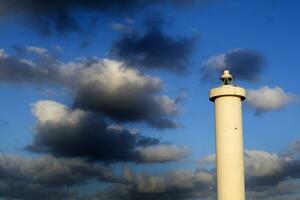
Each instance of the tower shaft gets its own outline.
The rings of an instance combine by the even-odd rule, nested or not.
[[[223,85],[217,88],[213,88],[210,92],[210,100],[214,102],[215,106],[215,131],[216,153],[217,187],[217,196],[218,200],[245,200],[244,172],[243,143],[242,118],[242,102],[245,98],[245,90],[242,88],[230,85]]]

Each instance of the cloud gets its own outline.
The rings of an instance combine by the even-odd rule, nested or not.
[[[53,33],[84,32],[85,30],[82,24],[78,18],[78,14],[84,14],[90,21],[92,23],[95,13],[104,13],[110,15],[123,15],[127,13],[137,12],[148,6],[163,4],[173,5],[180,7],[191,3],[194,1],[174,0],[154,0],[150,1],[146,0],[130,0],[126,1],[118,0],[71,0],[64,1],[54,0],[27,0],[26,2],[15,0],[0,0],[0,17],[4,18],[13,16],[17,18],[16,21],[24,23],[36,29],[42,34],[47,35]]]
[[[267,197],[273,196],[278,199],[285,199],[280,195],[292,195],[296,192],[299,196],[299,190],[287,190],[283,188],[289,187],[297,183],[298,187],[300,180],[300,162],[298,158],[290,156],[278,154],[272,154],[267,152],[257,151],[251,151],[246,154],[246,169],[248,172],[246,170],[246,185],[250,195],[255,195],[256,197],[252,199],[264,199]]]
[[[295,179],[299,181],[300,175],[300,159],[292,154],[286,154],[286,152],[280,153],[282,154],[276,153],[271,153],[263,151],[254,150],[245,151],[245,160],[246,180],[246,184],[248,191],[253,192],[261,192],[263,187],[266,192],[271,191],[277,190],[284,184]]]
[[[278,87],[271,88],[267,86],[264,86],[258,89],[251,89],[247,90],[247,102],[250,107],[254,109],[257,114],[260,114],[265,112],[272,111],[280,109],[297,100],[298,97],[295,95],[287,93],[281,88],[277,86]]]
[[[259,191],[249,191],[247,194],[248,199],[251,200],[295,200],[299,199],[300,195],[299,190],[300,185],[299,180],[291,179],[293,180],[288,180],[280,182],[277,186],[266,188]]]
[[[141,174],[137,176],[135,181],[137,186],[137,190],[142,193],[163,193],[169,190],[176,189],[186,189],[195,187],[195,185],[200,183],[204,184],[209,183],[213,178],[212,174],[208,172],[202,171],[192,172],[188,170],[176,170],[165,174],[161,176],[162,175],[150,176],[145,174]],[[209,177],[209,179],[205,176],[202,175],[205,174]]]
[[[198,164],[203,167],[204,166],[214,166],[215,164],[215,155],[213,154],[209,155],[208,155],[202,158],[197,161]]]
[[[183,157],[187,156],[189,153],[188,149],[185,147],[179,147],[175,145],[166,144],[156,145],[147,147],[139,148],[138,151],[143,159],[144,162],[166,162],[171,161],[178,160]]]
[[[0,49],[0,79],[2,82],[19,83],[29,82],[32,83],[47,83],[56,81],[59,75],[58,69],[50,64],[50,54],[44,49],[36,47],[29,47],[24,49],[18,48],[17,52],[22,55],[27,54],[35,56],[36,57],[32,60],[25,57],[21,58],[14,56],[9,55],[2,49]]]
[[[107,181],[113,181],[114,179],[110,169],[101,165],[88,163],[78,159],[58,159],[51,156],[46,156],[38,158],[29,158],[12,155],[8,155],[0,154],[0,193],[2,198],[13,199],[22,199],[26,200],[41,199],[53,200],[56,199],[70,199],[75,198],[75,193],[68,190],[71,187],[80,184],[82,184],[90,180]]]
[[[59,85],[68,89],[74,98],[74,107],[87,110],[95,111],[103,114],[118,122],[143,122],[153,127],[162,129],[171,128],[177,128],[179,125],[172,120],[179,112],[176,99],[173,99],[168,96],[160,94],[163,88],[163,83],[158,77],[148,76],[143,74],[122,62],[106,59],[93,58],[89,59],[82,58],[73,62],[65,63],[54,58],[49,60],[50,53],[43,49],[36,47],[18,49],[19,54],[34,54],[35,58],[29,57],[17,57],[6,54],[4,50],[0,50],[0,81],[15,84],[29,84],[38,85],[42,84]]]
[[[166,200],[173,199],[177,200],[192,199],[204,199],[208,200],[215,199],[215,193],[216,189],[215,182],[215,170],[202,168],[197,170],[175,169],[170,171],[151,174],[139,172],[134,172],[125,167],[122,175],[118,177],[113,176],[110,169],[96,163],[88,163],[78,159],[59,159],[48,156],[37,159],[27,159],[11,156],[0,156],[0,169],[1,173],[0,192],[8,188],[7,184],[12,180],[16,181],[21,188],[24,181],[30,187],[32,183],[40,185],[36,188],[46,188],[45,193],[50,191],[54,188],[60,191],[65,191],[73,185],[82,184],[93,177],[101,181],[114,183],[107,188],[96,193],[82,197],[74,196],[75,194],[61,193],[66,196],[55,199],[68,199],[93,200],[101,199],[114,200],[137,200],[142,199],[146,200],[151,199]],[[300,163],[296,154],[286,154],[284,151],[282,154],[256,150],[247,150],[245,153],[245,160],[247,199],[268,200],[274,199],[279,200],[291,199],[295,200],[299,197],[300,175]],[[36,193],[32,189],[24,199],[35,199],[30,197],[30,193],[34,195],[40,194],[41,190]],[[213,162],[213,156],[206,156],[208,163]],[[8,198],[18,198],[14,192],[13,196],[5,196]],[[293,151],[295,149],[292,144],[289,151]],[[53,114],[48,114],[51,116],[49,120],[53,120]],[[35,196],[37,199],[45,197],[44,196]],[[298,143],[296,141],[291,144]],[[58,193],[50,195],[57,195]]]
[[[162,83],[159,78],[147,76],[140,73],[136,70],[124,67],[124,63],[111,60],[105,60],[101,61],[98,61],[89,66],[88,68],[80,69],[75,77],[79,78],[75,83],[76,92],[75,96],[74,107],[95,111],[103,113],[111,118],[121,122],[145,122],[154,127],[163,129],[166,128],[175,128],[179,126],[169,118],[178,115],[177,103],[174,100],[167,96],[161,95],[157,95],[162,89]]]
[[[298,199],[295,197],[299,197],[300,175],[300,164],[299,155],[297,151],[297,141],[293,141],[290,145],[287,151],[279,153],[272,153],[264,151],[258,150],[246,150],[244,158],[245,158],[245,176],[246,182],[247,198],[252,200],[256,199],[261,200],[270,199],[276,199],[280,200],[289,199]],[[200,160],[200,167],[209,167],[215,163],[215,155],[209,155]]]
[[[188,65],[190,65],[190,58],[195,49],[198,40],[198,36],[186,37],[173,37],[166,34],[162,29],[164,22],[160,17],[153,17],[153,14],[151,20],[145,20],[146,31],[140,32],[136,30],[126,31],[123,26],[116,26],[114,27],[123,30],[123,34],[121,38],[113,43],[110,53],[111,57],[124,61],[130,65],[148,70],[164,70],[177,73],[179,74],[187,71]]]
[[[235,79],[243,80],[251,82],[254,82],[259,80],[266,63],[264,56],[260,53],[254,50],[237,48],[233,49],[230,49],[226,52],[218,55],[212,56],[208,59],[202,63],[201,76],[202,81],[216,81],[219,77],[222,72],[226,69],[230,70],[233,75]]]
[[[78,109],[71,110],[62,104],[52,101],[40,101],[32,105],[32,113],[37,119],[37,123],[33,130],[35,130],[33,143],[25,148],[33,152],[48,153],[61,157],[71,157],[82,158],[94,161],[113,162],[122,162],[126,161],[137,162],[161,162],[174,161],[186,156],[186,148],[181,148],[171,145],[161,144],[159,140],[141,135],[137,133],[133,133],[125,129],[107,124],[101,115]],[[158,149],[164,149],[163,155],[155,155],[160,153]]]
[[[162,200],[166,200],[173,199],[178,200],[199,198],[204,199],[210,199],[214,192],[214,188],[210,186],[212,182],[211,180],[215,177],[208,171],[202,170],[198,170],[194,172],[187,170],[176,170],[161,174],[156,175],[138,174],[134,174],[131,172],[126,172],[130,184],[126,185],[116,185],[104,192],[100,192],[91,196],[84,198],[88,200],[101,199],[112,199],[116,200],[121,199],[136,200],[140,199],[149,200],[153,199]]]
[[[285,161],[283,157],[282,159],[278,154],[272,154],[264,151],[252,150],[250,151],[245,151],[245,172],[246,170],[248,176],[260,177],[273,175],[278,173],[282,168],[282,163],[286,162]]]

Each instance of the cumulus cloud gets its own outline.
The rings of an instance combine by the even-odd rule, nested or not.
[[[282,200],[297,197],[300,195],[298,189],[300,181],[300,162],[297,150],[297,141],[292,142],[287,151],[280,153],[272,153],[264,151],[256,150],[245,150],[245,172],[247,195],[247,199],[257,199],[261,200],[270,199],[275,199]],[[203,167],[207,167],[212,168],[210,166],[215,163],[215,155],[209,155],[200,160],[200,165]],[[294,146],[296,143],[296,149]]]
[[[95,21],[93,13],[104,13],[110,15],[123,15],[127,13],[143,9],[144,7],[161,4],[174,5],[180,7],[191,3],[194,1],[178,0],[154,0],[150,1],[146,0],[130,0],[126,1],[118,0],[96,0],[98,1],[84,0],[63,1],[55,0],[27,0],[26,2],[15,0],[0,0],[0,17],[4,18],[8,16],[19,17],[18,22],[27,23],[25,24],[31,26],[43,34],[50,34],[54,32],[62,33],[75,32],[81,32],[85,31],[76,14],[86,14],[87,18],[92,22]]]
[[[17,52],[20,53],[22,52],[22,55],[29,54],[35,56],[33,59],[28,59],[27,57],[21,58],[7,54],[2,48],[0,51],[0,79],[2,82],[19,83],[44,83],[55,82],[59,76],[59,71],[57,67],[53,66],[50,62],[50,54],[44,49],[36,47],[29,47],[24,49],[18,48]]]
[[[298,182],[299,184],[300,172],[300,162],[297,157],[282,155],[284,154],[272,154],[267,152],[257,151],[251,151],[246,154],[246,184],[249,194],[253,199],[263,199],[267,197],[273,196],[278,199],[283,199],[282,195],[287,195],[286,197],[295,193],[299,193],[298,189],[293,191],[290,190],[285,190],[284,192],[284,187],[293,185]]]
[[[68,190],[71,186],[85,183],[90,180],[107,181],[113,181],[114,178],[110,169],[101,165],[88,163],[78,159],[58,159],[51,156],[46,156],[34,159],[35,158],[29,158],[11,155],[6,155],[0,154],[0,190],[1,198],[12,199],[22,199],[26,200],[41,199],[51,200],[58,199],[70,199],[75,198],[75,193]]]
[[[163,19],[157,18],[152,16],[151,20],[146,20],[145,24],[146,28],[145,32],[140,32],[136,30],[129,31],[123,31],[123,36],[118,40],[113,43],[110,53],[112,57],[125,61],[130,65],[145,69],[153,69],[155,70],[160,69],[169,71],[177,73],[182,73],[187,71],[187,68],[190,63],[190,58],[195,48],[199,36],[185,37],[172,37],[163,32],[162,27]]]
[[[74,75],[74,77],[78,77],[76,88],[77,88],[75,99],[74,106],[79,108],[101,112],[118,121],[125,122],[145,122],[156,128],[175,128],[179,126],[169,118],[178,114],[178,110],[176,102],[168,96],[158,95],[162,88],[162,81],[158,78],[144,75],[133,69],[124,67],[122,62],[119,62],[111,60],[103,60],[92,64],[87,68],[78,71],[78,75]]]
[[[52,157],[46,157],[42,159],[51,161],[38,162],[32,159],[27,162],[22,160],[23,165],[9,161],[4,161],[0,159],[0,171],[3,170],[2,176],[19,181],[30,182],[35,175],[35,183],[47,185],[47,191],[57,186],[61,189],[65,189],[77,184],[84,182],[92,177],[109,182],[114,182],[111,186],[94,194],[76,198],[70,194],[62,194],[66,196],[60,199],[67,199],[68,196],[70,199],[91,200],[103,199],[112,200],[137,200],[142,199],[146,200],[150,199],[167,200],[174,199],[178,200],[191,199],[215,199],[215,170],[202,168],[197,170],[190,170],[176,169],[161,173],[149,174],[141,172],[134,172],[125,167],[123,174],[118,177],[114,177],[109,170],[98,164],[94,164],[92,167],[81,160],[75,159],[56,159]],[[247,195],[247,199],[268,200],[274,199],[279,200],[292,199],[296,200],[299,195],[300,165],[299,158],[291,154],[283,153],[279,154],[256,150],[246,150],[245,155],[246,183]],[[1,178],[0,187],[0,191],[8,188],[6,178]],[[213,162],[213,155],[206,157],[207,164]],[[35,199],[42,198],[44,196],[39,196]],[[62,181],[62,177],[68,177]],[[16,194],[15,196],[6,196],[13,197],[17,198]],[[41,166],[40,163],[46,163]],[[290,148],[291,151],[295,148]],[[2,168],[9,168],[4,170]]]
[[[230,70],[230,71],[236,79],[252,82],[258,81],[264,68],[266,62],[264,56],[260,53],[254,50],[236,48],[234,49],[230,49],[226,52],[218,55],[212,56],[202,63],[201,75],[201,79],[205,81],[216,81],[219,77],[222,72],[226,69]]]
[[[248,175],[249,176],[253,176],[257,177],[268,176],[276,174],[281,170],[283,166],[282,165],[285,161],[285,159],[290,160],[287,158],[282,158],[277,154],[273,154],[263,151],[252,150],[250,151],[245,151],[245,169]]]
[[[93,59],[82,59],[67,63],[61,62],[55,59],[49,60],[49,53],[44,49],[36,47],[29,47],[18,50],[35,55],[39,58],[25,58],[8,55],[5,51],[1,50],[0,59],[0,82],[33,84],[35,85],[40,83],[49,84],[58,84],[68,89],[74,97],[74,107],[98,112],[103,114],[118,122],[144,122],[156,128],[175,128],[180,126],[171,119],[175,116],[179,113],[176,98],[173,99],[165,95],[161,95],[163,87],[163,82],[157,77],[145,75],[125,64],[125,63],[112,60],[95,58]]]
[[[286,93],[282,88],[278,87],[271,88],[267,86],[264,86],[258,89],[251,89],[247,90],[247,102],[249,106],[255,110],[257,114],[260,114],[264,112],[272,111],[280,109],[297,100],[297,96],[292,94]]]
[[[116,200],[121,199],[136,200],[140,199],[149,200],[153,199],[162,200],[169,200],[173,199],[178,200],[199,198],[204,199],[213,199],[214,188],[211,181],[215,177],[211,172],[203,170],[197,170],[194,172],[187,170],[175,170],[162,174],[155,175],[139,174],[131,174],[129,180],[131,184],[127,185],[116,185],[107,191],[98,193],[91,196],[84,198],[88,200],[101,199],[112,199]],[[126,172],[127,174],[130,172]]]
[[[293,154],[287,154],[286,152],[278,153],[270,153],[265,151],[253,150],[246,150],[245,153],[245,163],[246,181],[246,185],[248,192],[253,194],[257,192],[257,194],[263,192],[266,194],[272,195],[270,192],[276,193],[276,195],[280,195],[280,191],[278,191],[281,187],[289,182],[293,182],[294,179],[299,181],[300,175],[300,161],[298,157]],[[260,200],[259,196],[256,197]]]
[[[125,129],[107,124],[101,115],[90,112],[77,109],[72,110],[61,104],[53,101],[40,101],[32,105],[32,113],[37,119],[37,123],[34,129],[35,130],[33,143],[25,148],[33,152],[50,153],[56,156],[65,157],[78,157],[96,161],[111,162],[120,162],[124,161],[141,162],[164,162],[178,160],[186,155],[186,148],[182,148],[171,145],[162,145],[158,139],[143,136],[137,133],[133,133]],[[160,154],[159,149],[166,151],[160,156],[155,154]]]

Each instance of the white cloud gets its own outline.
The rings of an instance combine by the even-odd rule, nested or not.
[[[258,114],[264,112],[277,110],[286,106],[296,100],[297,96],[292,94],[286,93],[282,88],[278,87],[271,88],[267,86],[264,86],[258,89],[251,89],[247,90],[247,102],[250,107],[254,109]]]
[[[245,170],[247,175],[257,177],[268,176],[273,175],[279,172],[282,168],[284,163],[288,162],[288,159],[281,157],[277,154],[272,154],[264,151],[252,150],[251,151],[247,150],[245,152]]]
[[[36,103],[32,104],[31,105],[33,115],[37,118],[39,124],[40,123],[45,123],[50,121],[54,123],[70,123],[74,124],[78,123],[80,119],[86,115],[86,112],[78,109],[71,111],[64,105],[54,101],[45,100],[41,100]]]
[[[134,89],[138,90],[144,88],[148,88],[152,90],[158,90],[162,87],[162,82],[159,78],[142,75],[139,71],[129,68],[125,67],[124,63],[118,61],[106,59],[99,59],[94,62],[90,67],[85,67],[78,63],[74,65],[74,63],[68,64],[61,67],[61,68],[68,67],[68,69],[65,74],[67,76],[76,78],[73,81],[78,83],[82,85],[86,85],[94,83],[100,84],[96,87],[100,88],[108,93],[112,93],[119,92],[121,88],[127,85],[131,85],[135,87]]]

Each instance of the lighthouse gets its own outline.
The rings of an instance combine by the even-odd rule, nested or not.
[[[210,90],[209,99],[214,102],[215,114],[215,130],[216,162],[217,184],[217,200],[245,200],[244,166],[243,138],[242,119],[242,102],[246,97],[246,93],[244,88],[239,87],[232,85],[233,77],[227,69],[220,77],[221,82],[221,86]]]

